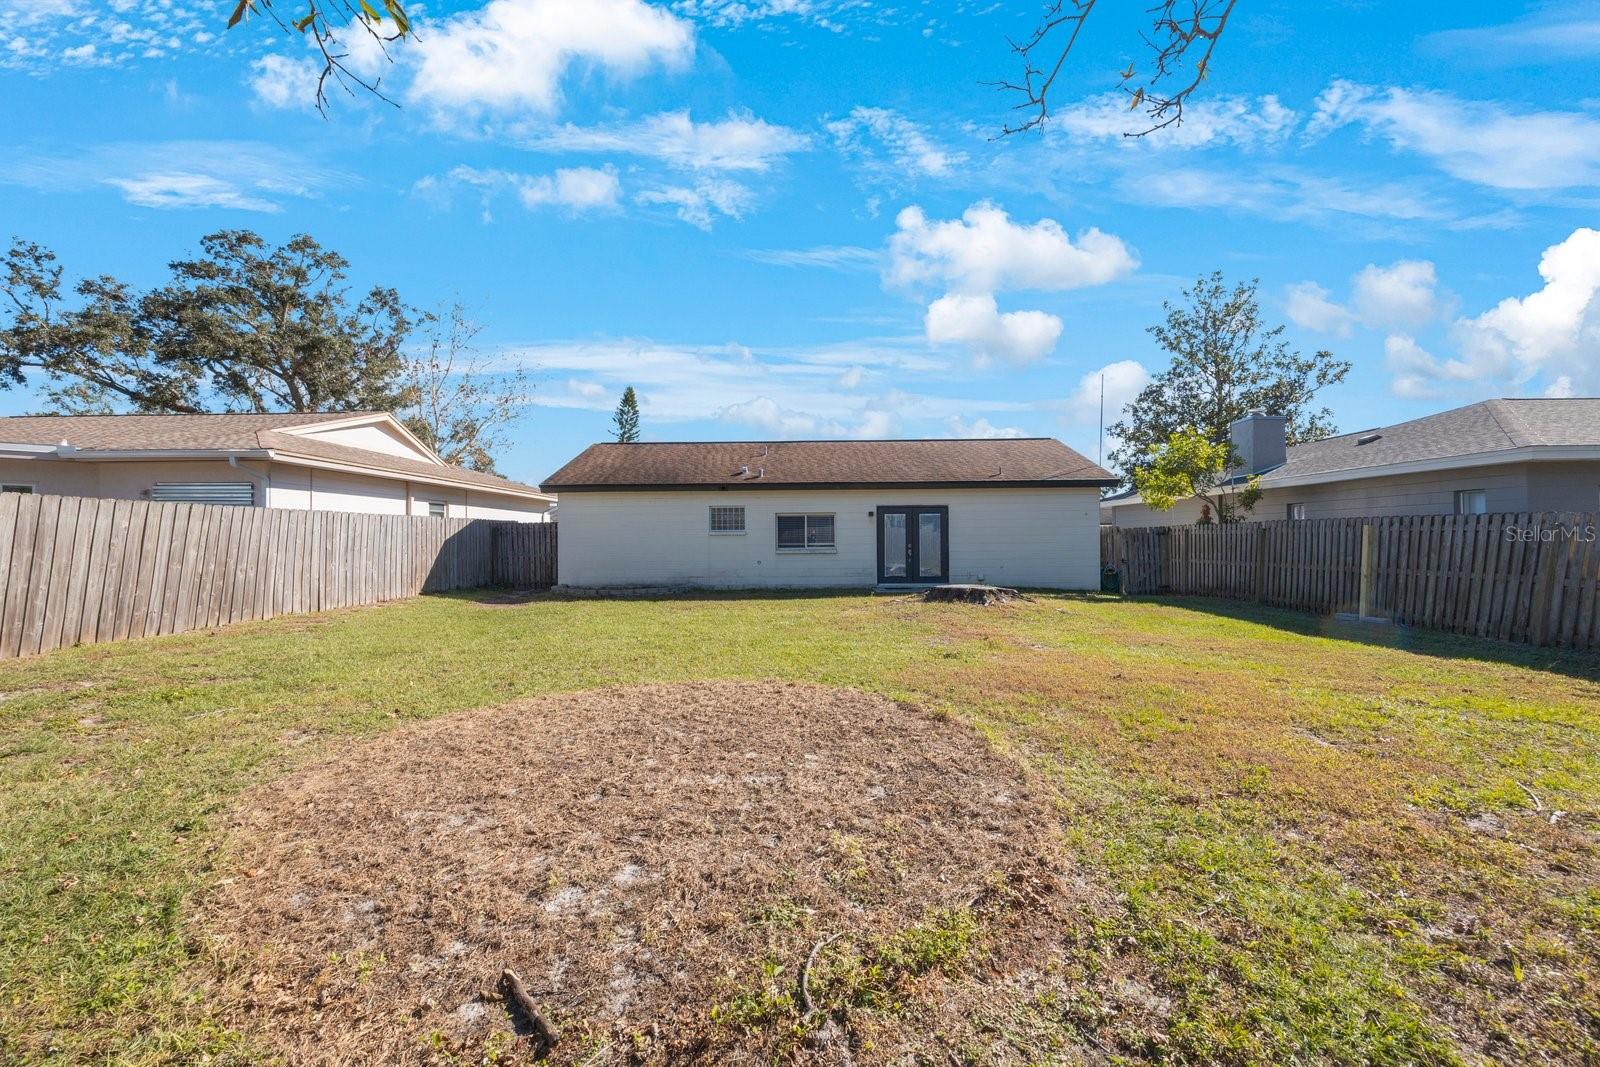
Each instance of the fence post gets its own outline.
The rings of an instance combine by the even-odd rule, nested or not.
[[[1540,534],[1533,544],[1537,552],[1536,581],[1529,625],[1529,642],[1537,647],[1546,644],[1549,637],[1549,616],[1556,582],[1558,567],[1557,543],[1555,539],[1548,541],[1543,539],[1542,533],[1550,527],[1554,515],[1540,516],[1537,528]]]
[[[1254,598],[1258,603],[1266,601],[1266,543],[1267,529],[1265,523],[1257,523],[1255,527],[1253,572],[1253,586]]]
[[[1358,605],[1358,615],[1363,618],[1372,617],[1374,570],[1373,545],[1373,526],[1369,523],[1363,523],[1361,531],[1360,579]]]

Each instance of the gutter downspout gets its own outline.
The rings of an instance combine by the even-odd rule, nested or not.
[[[237,453],[230,453],[228,457],[229,466],[243,474],[261,487],[262,493],[260,506],[264,508],[269,507],[270,476],[266,474],[257,474],[242,466]]]

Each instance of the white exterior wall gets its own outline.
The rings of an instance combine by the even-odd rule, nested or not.
[[[1067,589],[1099,588],[1098,489],[998,489],[573,492],[561,496],[558,583],[565,586],[830,587],[873,586],[877,581],[877,507],[882,506],[948,506],[949,581]],[[780,513],[833,513],[837,548],[831,551],[777,552],[775,516]],[[710,506],[744,506],[745,534],[709,534]]]
[[[431,461],[432,457],[414,447],[410,442],[376,424],[297,431],[294,435],[414,460]]]
[[[254,482],[256,506],[288,509],[370,513],[428,515],[427,500],[445,500],[449,503],[448,517],[494,519],[530,522],[546,521],[548,505],[540,501],[453,487],[432,486],[400,480],[254,460],[241,460],[237,468],[222,460],[190,461],[70,461],[46,457],[35,459],[0,459],[0,483],[33,485],[37,493],[124,499],[147,498],[149,489],[158,482]]]
[[[140,500],[156,482],[256,482],[258,504],[261,500],[260,486],[261,464],[248,464],[246,469],[236,469],[223,460],[182,461],[90,462],[42,457],[38,459],[0,459],[0,483],[34,484],[36,493]]]

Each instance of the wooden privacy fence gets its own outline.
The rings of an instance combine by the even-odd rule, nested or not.
[[[241,621],[373,603],[429,592],[493,585],[548,586],[555,580],[556,525],[107,499],[0,493],[0,658],[24,656],[68,646],[187,631]]]
[[[1596,543],[1600,517],[1592,514],[1521,514],[1406,516],[1121,529],[1102,527],[1102,562],[1120,571],[1125,592],[1132,594],[1190,594],[1240,599],[1317,612],[1348,612],[1414,626],[1534,644],[1600,648],[1600,547]]]

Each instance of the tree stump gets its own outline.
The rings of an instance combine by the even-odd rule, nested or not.
[[[920,594],[923,600],[929,602],[963,603],[981,605],[1001,604],[1011,601],[1024,601],[1033,599],[1013,588],[974,584],[953,584],[932,587]]]

